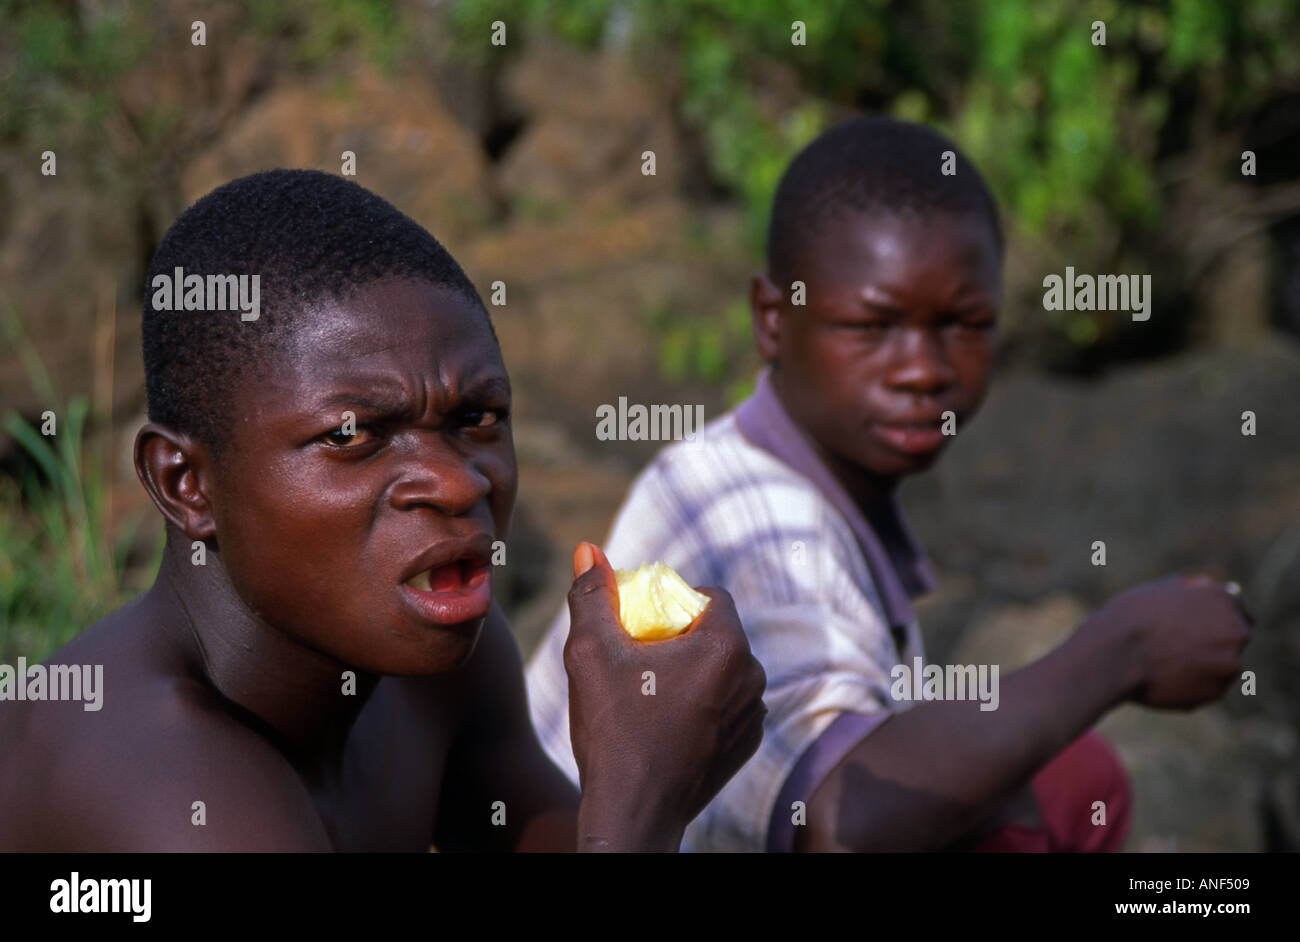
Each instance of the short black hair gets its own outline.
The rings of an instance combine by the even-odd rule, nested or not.
[[[383,199],[354,182],[321,171],[276,169],[239,178],[212,191],[188,208],[170,227],[153,256],[144,290],[142,336],[149,419],[191,435],[220,452],[228,439],[230,397],[240,378],[292,335],[291,326],[305,308],[323,299],[343,299],[363,285],[387,277],[416,277],[463,293],[489,319],[479,295],[459,265],[428,231]],[[178,267],[187,275],[258,275],[260,311],[255,320],[243,320],[240,310],[167,310],[154,308],[156,275],[171,278]]]
[[[828,129],[796,155],[781,179],[774,198],[767,240],[768,274],[782,279],[794,273],[800,257],[826,220],[847,212],[915,215],[923,218],[938,212],[955,215],[970,213],[983,215],[991,226],[999,253],[1003,250],[1003,236],[996,204],[982,176],[951,141],[928,127],[879,116],[856,118]],[[945,150],[954,152],[955,175],[941,173]]]

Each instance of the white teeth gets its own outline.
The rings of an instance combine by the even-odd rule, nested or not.
[[[431,569],[427,569],[405,581],[406,585],[421,591],[432,591],[431,584]]]

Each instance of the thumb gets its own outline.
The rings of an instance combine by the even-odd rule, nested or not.
[[[574,580],[569,596],[571,627],[591,621],[604,623],[620,630],[617,582],[611,565],[602,550],[594,544],[583,541],[575,549],[573,558]],[[585,618],[579,618],[579,613],[585,613]]]
[[[607,558],[603,552],[597,545],[584,541],[579,543],[575,549],[573,560],[574,577],[576,579],[598,564],[602,565],[606,568],[611,568]]]

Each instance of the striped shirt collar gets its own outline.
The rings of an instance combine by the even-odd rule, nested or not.
[[[893,629],[903,628],[915,619],[911,599],[934,589],[934,577],[927,557],[906,522],[895,494],[870,510],[871,521],[826,466],[780,402],[770,381],[770,368],[765,368],[759,375],[754,393],[736,409],[735,418],[740,431],[751,444],[767,451],[808,479],[842,515],[855,535],[875,581],[886,618]]]

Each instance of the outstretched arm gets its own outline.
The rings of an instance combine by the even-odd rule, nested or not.
[[[1206,578],[1173,577],[1133,589],[1111,601],[1064,644],[1038,662],[1008,676],[1002,684],[999,709],[986,712],[970,701],[927,701],[889,718],[854,748],[808,799],[808,828],[795,841],[799,850],[932,850],[949,846],[994,811],[1017,787],[1111,708],[1128,698],[1160,708],[1189,709],[1217,699],[1240,670],[1239,655],[1248,638],[1246,617],[1232,596]]]
[[[815,790],[808,802],[809,827],[796,834],[795,850],[816,851],[939,850],[968,834],[1052,757],[1122,699],[1137,682],[1131,667],[1125,665],[1120,651],[1099,638],[1078,638],[1002,681],[998,710],[982,712],[975,701],[926,701],[889,718],[858,744]]]

